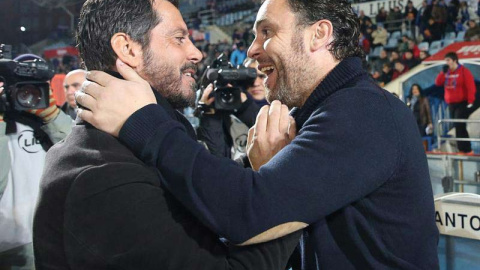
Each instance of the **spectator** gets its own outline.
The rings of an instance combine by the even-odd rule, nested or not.
[[[423,61],[429,57],[430,57],[429,53],[426,51],[420,51],[419,55],[419,59],[422,61]]]
[[[233,44],[236,44],[242,41],[243,37],[243,34],[240,29],[234,29],[234,31],[232,35]]]
[[[458,62],[458,55],[454,52],[450,52],[445,55],[446,64],[443,69],[438,75],[435,80],[435,85],[444,87],[445,102],[448,104],[452,119],[467,119],[469,115],[469,111],[473,106],[475,100],[476,88],[473,75],[470,71]],[[457,138],[469,138],[465,123],[454,123]],[[465,142],[459,141],[457,143],[459,152],[468,153],[471,151],[470,142]]]
[[[408,50],[411,50],[413,54],[413,57],[418,59],[420,56],[420,50],[417,45],[413,40],[408,40]]]
[[[363,33],[365,33],[366,27],[366,21],[369,20],[371,21],[371,18],[368,16],[366,16],[363,10],[360,10],[359,14],[358,18],[359,16],[360,27],[360,31]]]
[[[77,107],[75,99],[75,92],[79,90],[86,79],[86,71],[81,69],[70,71],[66,76],[63,84],[65,92],[66,100],[65,104],[61,107],[62,111],[69,115],[72,119],[76,119],[76,113]]]
[[[408,42],[410,39],[407,35],[403,35],[400,43],[398,46],[398,51],[399,53],[403,53],[409,49],[408,47],[408,45],[409,47]]]
[[[409,71],[409,68],[399,60],[398,60],[394,62],[394,70],[392,78],[392,80],[394,80],[404,74]]]
[[[416,34],[416,26],[415,21],[418,13],[417,9],[413,6],[413,2],[409,0],[407,3],[407,5],[405,8],[405,12],[404,14],[406,22],[407,29],[411,31],[412,35],[412,39],[413,37],[415,40]]]
[[[465,34],[465,38],[464,36],[465,41],[476,41],[480,40],[480,25],[479,27],[475,20],[469,20],[468,25],[469,27]]]
[[[363,33],[366,39],[368,39],[371,47],[373,40],[372,34],[373,32],[377,27],[376,25],[374,25],[370,19],[367,19],[365,22],[365,29]]]
[[[421,136],[430,135],[433,128],[432,119],[430,111],[430,104],[428,98],[423,96],[421,87],[417,84],[413,84],[410,90],[409,96],[407,100],[407,105],[412,111],[415,117],[419,130]]]
[[[390,63],[392,63],[392,64],[398,60],[400,60],[400,57],[398,52],[396,51],[392,51],[390,55]]]
[[[359,38],[359,44],[362,48],[366,55],[370,53],[370,42],[365,36],[363,33],[360,33]]]
[[[379,10],[377,15],[376,16],[376,21],[377,25],[381,23],[385,23],[387,19],[387,12],[384,7],[381,7]]]
[[[411,50],[409,50],[404,53],[404,60],[402,61],[403,63],[408,69],[409,70],[418,65],[420,62],[418,59],[414,58],[413,53]]]
[[[467,2],[466,1],[462,1],[460,4],[460,7],[458,12],[457,19],[460,19],[462,24],[470,20],[478,20],[478,17],[472,8],[469,7]]]
[[[457,19],[458,12],[459,10],[459,6],[460,4],[458,0],[451,0],[449,4],[448,2],[447,9],[447,25],[445,31],[446,32],[450,32],[455,31],[455,26]]]
[[[374,73],[376,71],[381,72],[382,69],[384,64],[390,64],[390,63],[386,50],[382,49],[380,52],[380,55],[378,59],[373,60],[373,64],[372,65]]]
[[[439,38],[440,40],[442,35],[445,31],[446,24],[447,18],[447,9],[445,4],[443,0],[434,0],[433,2],[432,17],[434,20],[439,26],[440,38]]]
[[[417,15],[417,19],[416,21],[420,31],[420,33],[424,33],[425,28],[428,26],[428,21],[431,16],[433,6],[430,4],[425,0],[422,3],[422,7],[418,10]]]
[[[377,29],[373,31],[371,35],[373,39],[372,43],[372,47],[374,48],[378,46],[384,46],[387,44],[388,34],[382,23],[377,23]]]
[[[383,87],[387,84],[392,81],[393,75],[393,71],[390,64],[389,63],[385,63],[383,66],[382,72],[381,76],[377,79],[378,84],[382,87]]]
[[[441,25],[432,18],[430,18],[428,22],[430,22],[424,31],[424,41],[429,42],[430,44],[434,41],[441,40],[442,36],[442,34]]]
[[[235,67],[242,65],[247,56],[247,51],[246,53],[245,45],[243,42],[239,42],[237,45],[237,49],[235,49],[232,53],[230,60],[231,64]]]
[[[455,23],[455,31],[456,33],[461,32],[466,30],[465,26],[461,21],[461,19],[458,19]]]
[[[399,7],[397,6],[395,6],[393,10],[391,10],[389,14],[387,16],[387,21],[388,25],[387,30],[390,32],[402,30],[401,29],[403,15],[401,12]]]

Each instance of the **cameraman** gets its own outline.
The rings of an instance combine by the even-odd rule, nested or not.
[[[46,152],[52,144],[61,140],[70,133],[73,122],[69,116],[60,111],[50,90],[49,108],[20,112],[9,109],[4,112],[0,111],[0,230],[0,269],[34,269],[34,263],[32,243],[32,231],[33,215],[37,199],[40,179],[43,169]],[[31,55],[26,57],[22,56],[15,59],[19,62],[33,60]],[[8,85],[4,85],[4,82],[0,82],[0,96],[7,89]]]
[[[247,58],[243,65],[248,68],[255,68],[257,71],[257,77],[252,85],[247,88],[247,94],[242,92],[241,95],[242,106],[237,110],[232,112],[224,111],[216,111],[212,107],[215,98],[210,96],[213,90],[212,83],[207,87],[203,93],[199,103],[211,109],[203,112],[200,118],[200,124],[197,131],[198,139],[206,144],[207,147],[212,154],[231,158],[235,160],[239,159],[245,152],[249,128],[254,125],[257,115],[261,107],[268,104],[265,98],[265,89],[263,85],[263,81],[266,76],[258,70],[258,64],[255,59]]]

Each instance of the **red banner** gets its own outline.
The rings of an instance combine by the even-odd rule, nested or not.
[[[57,48],[55,49],[45,50],[44,53],[45,58],[49,59],[52,58],[61,57],[65,55],[72,55],[77,56],[79,55],[78,51],[75,47],[69,46],[67,47]]]
[[[423,63],[432,63],[440,61],[444,61],[445,55],[450,52],[456,52],[460,60],[480,60],[480,41],[476,41],[472,42],[460,42],[454,43],[442,49],[437,53],[424,60]]]

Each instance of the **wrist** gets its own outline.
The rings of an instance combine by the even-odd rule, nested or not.
[[[55,105],[42,110],[40,110],[34,111],[34,114],[41,118],[44,123],[49,123],[53,121],[58,116],[60,112],[59,108]]]

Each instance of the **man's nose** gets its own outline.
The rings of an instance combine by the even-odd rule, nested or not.
[[[190,51],[188,56],[188,60],[194,63],[194,64],[198,64],[203,58],[203,55],[201,51],[190,41],[191,50]]]
[[[263,44],[262,44],[255,38],[248,50],[247,52],[247,56],[250,58],[257,60],[261,52],[262,50],[263,52]]]

